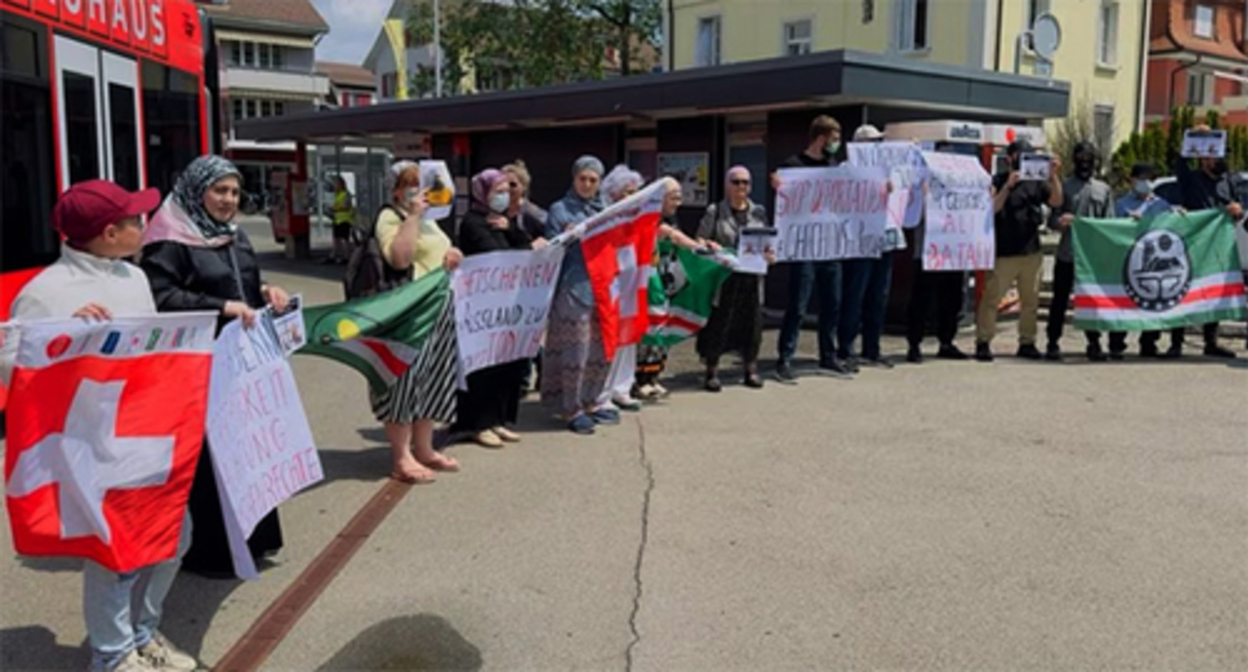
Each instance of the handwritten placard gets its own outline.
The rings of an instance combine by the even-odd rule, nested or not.
[[[829,168],[796,168],[779,170],[780,185],[777,195],[775,220],[778,231],[778,262],[834,260],[852,258],[878,258],[883,245],[888,214],[888,174],[884,169],[847,166]]]
[[[924,152],[923,156],[928,170],[928,193],[926,199],[927,216],[923,251],[923,269],[930,271],[992,270],[995,259],[995,241],[992,200],[990,194],[991,178],[975,158],[964,155]]]
[[[921,151],[917,144],[906,142],[880,142],[876,143],[849,143],[848,148],[848,163],[853,166],[884,168],[888,173],[893,189],[889,196],[888,213],[888,225],[893,228],[911,228],[917,226],[922,220],[924,202],[922,188],[925,172]]]
[[[534,357],[538,353],[565,248],[551,245],[539,250],[525,250],[497,252],[466,257],[451,278],[460,362],[461,384],[469,373],[495,365]]]
[[[1227,135],[1225,129],[1207,130],[1200,130],[1190,129],[1185,131],[1180,155],[1185,158],[1223,158],[1226,154]]]
[[[237,575],[245,579],[259,578],[246,542],[258,522],[293,495],[323,479],[323,472],[310,427],[272,314],[266,310],[258,312],[256,325],[247,330],[238,319],[225,326],[214,345],[207,420],[207,432],[227,535]]]
[[[1020,158],[1020,179],[1028,181],[1046,181],[1050,178],[1051,159],[1048,155],[1042,154],[1023,154]]]
[[[767,274],[768,264],[766,258],[768,252],[775,252],[778,242],[778,230],[771,227],[747,227],[739,231],[739,245],[737,263],[733,266],[736,271],[758,275],[763,275]]]

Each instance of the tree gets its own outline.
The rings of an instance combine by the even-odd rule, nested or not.
[[[632,51],[634,40],[643,43],[659,43],[662,24],[662,8],[659,0],[579,0],[585,11],[595,14],[612,27],[616,33],[621,63],[621,76],[632,75],[633,56]]]
[[[1095,120],[1095,108],[1085,99],[1081,99],[1070,113],[1055,125],[1049,143],[1049,148],[1052,153],[1062,159],[1062,171],[1064,176],[1072,175],[1074,168],[1072,158],[1075,145],[1082,141],[1091,141],[1097,146],[1099,171],[1105,174],[1110,168],[1113,154],[1112,141],[1112,129],[1108,129],[1110,138],[1098,138]]]
[[[1228,135],[1226,160],[1232,171],[1248,170],[1248,126],[1223,126],[1220,114],[1215,110],[1208,110],[1202,119],[1198,119],[1195,110],[1190,107],[1180,107],[1172,112],[1168,127],[1159,122],[1149,123],[1143,131],[1136,131],[1116,149],[1112,161],[1112,174],[1120,182],[1125,182],[1132,166],[1138,163],[1149,163],[1155,166],[1158,176],[1170,175],[1174,159],[1179,158],[1184,132],[1202,121],[1212,128],[1226,128]]]

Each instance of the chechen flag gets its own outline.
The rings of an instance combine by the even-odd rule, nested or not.
[[[6,502],[17,554],[34,556],[74,556],[88,558],[116,572],[127,572],[169,559],[175,555],[204,432],[215,313],[186,313],[118,319],[110,322],[41,321],[22,324],[10,389],[5,476]]]
[[[583,230],[581,245],[592,287],[606,358],[613,361],[617,347],[637,344],[646,332],[648,324],[648,280],[656,245],[662,205],[667,188],[665,182],[656,182],[630,197],[615,204],[577,227]]]
[[[1234,223],[1222,209],[1180,213],[1167,213],[1139,221],[1132,219],[1075,220],[1073,234],[1076,271],[1075,322],[1076,328],[1109,331],[1160,330],[1227,320],[1242,321],[1245,315],[1245,289],[1236,247]]]

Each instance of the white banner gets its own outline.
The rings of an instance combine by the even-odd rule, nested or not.
[[[928,171],[927,218],[924,232],[923,269],[930,271],[990,270],[994,267],[995,255],[994,213],[990,188],[992,179],[975,157],[955,154],[923,152]]]
[[[259,521],[298,492],[322,480],[324,472],[273,315],[267,310],[258,312],[255,327],[246,330],[238,319],[224,327],[214,346],[207,420],[207,434],[229,542],[237,574],[244,579],[259,578],[246,542]],[[288,330],[294,328],[288,315],[283,325]],[[298,331],[306,334],[300,323]]]
[[[777,194],[775,221],[778,232],[778,262],[834,260],[852,258],[879,258],[884,243],[888,212],[887,172],[883,169],[840,166],[831,168],[796,168],[779,170],[780,186]]]
[[[451,279],[460,363],[461,386],[469,373],[496,365],[537,356],[566,247],[549,245],[543,249],[496,252],[465,257]]]
[[[853,166],[882,168],[888,172],[893,189],[889,196],[888,221],[890,228],[912,228],[918,225],[922,219],[924,203],[922,185],[926,172],[921,152],[917,144],[906,142],[881,142],[877,143],[849,143],[848,148],[848,163]]]

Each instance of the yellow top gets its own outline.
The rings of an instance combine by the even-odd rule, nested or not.
[[[416,279],[442,266],[446,254],[451,247],[451,240],[433,220],[421,220],[420,227],[412,268],[412,278]],[[403,220],[402,215],[395,208],[384,208],[378,218],[375,228],[375,235],[382,254],[388,264],[392,258],[391,251],[394,243],[398,236]]]
[[[352,224],[354,219],[354,212],[350,202],[350,194],[346,189],[336,192],[334,199],[333,210],[333,219],[335,224]]]

